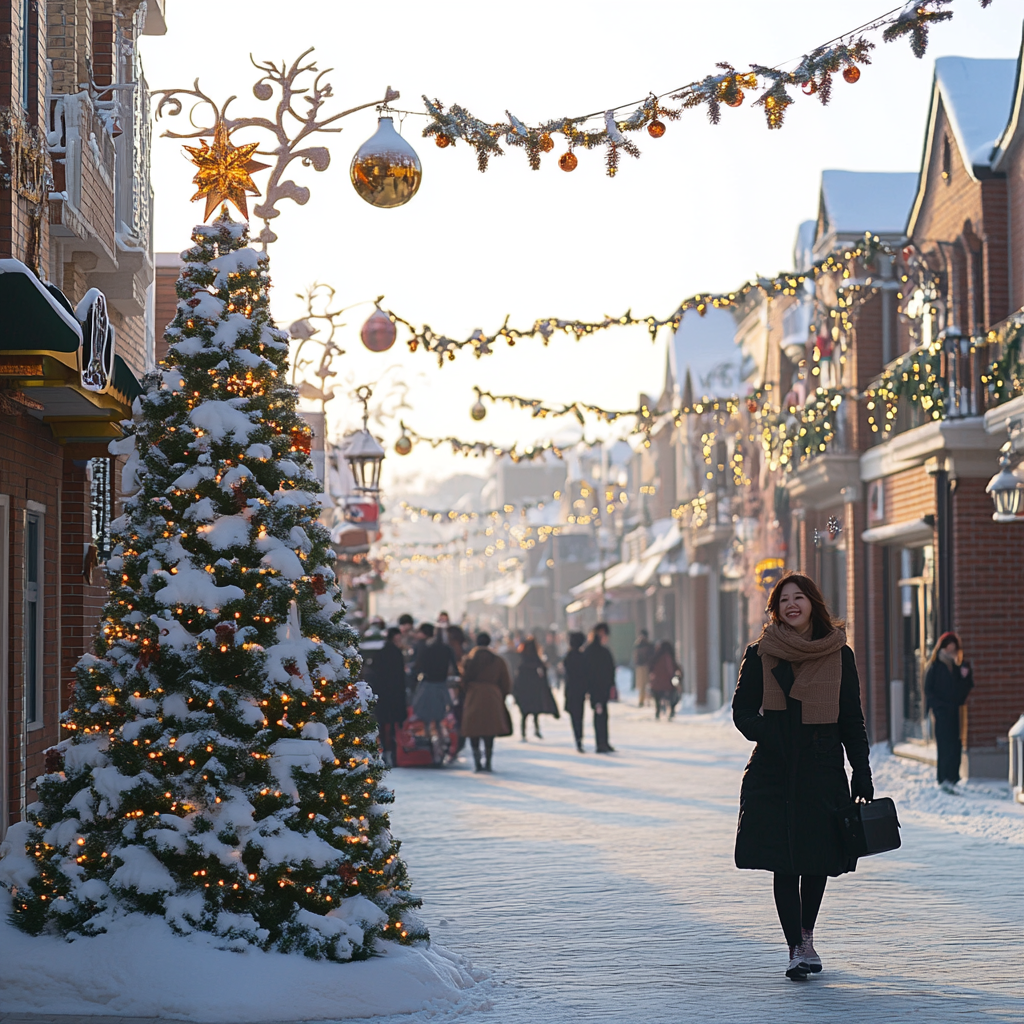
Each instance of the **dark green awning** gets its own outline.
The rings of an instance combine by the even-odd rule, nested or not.
[[[17,351],[33,350],[69,353],[78,351],[82,343],[81,327],[75,319],[23,263],[13,259],[0,259],[0,350]]]
[[[143,393],[143,387],[121,356],[115,354],[113,378],[112,384],[115,389],[127,397],[130,404]]]

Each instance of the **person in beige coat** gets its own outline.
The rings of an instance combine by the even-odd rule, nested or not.
[[[465,692],[462,719],[462,734],[469,738],[477,771],[491,772],[494,737],[511,735],[513,729],[510,715],[504,700],[511,693],[512,687],[509,669],[503,658],[489,649],[491,637],[482,631],[476,638],[476,644],[463,661],[463,684]],[[483,762],[481,756],[481,739],[483,743]]]

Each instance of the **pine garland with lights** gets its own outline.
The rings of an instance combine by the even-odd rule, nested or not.
[[[827,106],[832,95],[832,76],[841,72],[846,83],[855,84],[861,77],[860,66],[869,64],[873,45],[864,35],[879,32],[886,43],[908,36],[913,54],[920,58],[926,52],[930,24],[951,20],[953,12],[942,9],[952,0],[912,0],[895,11],[891,11],[833,39],[802,56],[792,71],[754,63],[746,73],[723,61],[715,65],[720,71],[659,95],[652,93],[628,114],[619,114],[628,104],[580,116],[556,117],[529,126],[506,109],[506,121],[484,122],[457,103],[447,108],[440,100],[422,97],[429,121],[422,134],[443,149],[462,141],[475,150],[478,169],[486,172],[491,158],[505,155],[501,144],[524,149],[531,169],[540,170],[542,154],[554,150],[554,134],[562,135],[568,148],[557,161],[563,171],[574,171],[578,162],[573,150],[604,148],[606,172],[611,178],[617,174],[620,150],[639,158],[640,151],[626,134],[647,130],[653,139],[662,138],[666,129],[661,117],[677,120],[680,111],[661,106],[663,96],[680,102],[683,109],[706,106],[709,119],[714,125],[721,121],[721,106],[741,107],[746,92],[766,86],[754,105],[763,107],[768,129],[781,129],[787,110],[796,100],[786,89],[793,86]],[[598,127],[587,130],[585,123],[598,120]],[[988,7],[992,0],[981,0],[981,7]]]
[[[112,588],[94,650],[78,662],[74,695],[61,723],[69,738],[51,750],[29,819],[10,828],[0,878],[13,894],[14,921],[28,933],[55,932],[71,937],[95,935],[127,912],[161,915],[176,932],[209,931],[227,948],[251,946],[340,961],[369,957],[380,937],[407,942],[427,938],[385,810],[393,795],[384,786],[370,689],[360,681],[357,636],[344,621],[326,530],[317,522],[319,485],[312,474],[308,432],[295,412],[296,391],[286,383],[288,340],[270,320],[268,257],[248,246],[247,227],[231,220],[225,208],[214,224],[197,226],[177,284],[178,301],[167,362],[149,377],[126,440],[112,443],[115,453],[126,454],[124,514],[113,524],[116,546],[107,566]]]

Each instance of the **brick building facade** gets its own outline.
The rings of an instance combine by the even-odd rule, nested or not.
[[[33,781],[44,769],[44,751],[60,739],[58,717],[69,696],[74,663],[88,647],[107,592],[102,566],[116,503],[116,467],[107,450],[139,389],[137,378],[153,366],[151,214],[148,95],[136,49],[139,34],[163,31],[163,3],[156,0],[53,0],[4,5],[0,13],[0,35],[10,44],[0,49],[0,150],[7,173],[0,185],[0,300],[9,313],[0,332],[0,614],[0,835],[33,799]]]

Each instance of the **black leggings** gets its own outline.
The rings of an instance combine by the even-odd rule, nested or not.
[[[485,756],[488,763],[491,761],[494,741],[494,736],[486,737],[470,737],[469,739],[475,762],[480,760],[480,744],[482,738]]]
[[[811,931],[814,927],[827,882],[827,875],[795,875],[774,873],[774,896],[779,917],[787,942],[791,946],[798,946],[802,940],[801,928]]]

